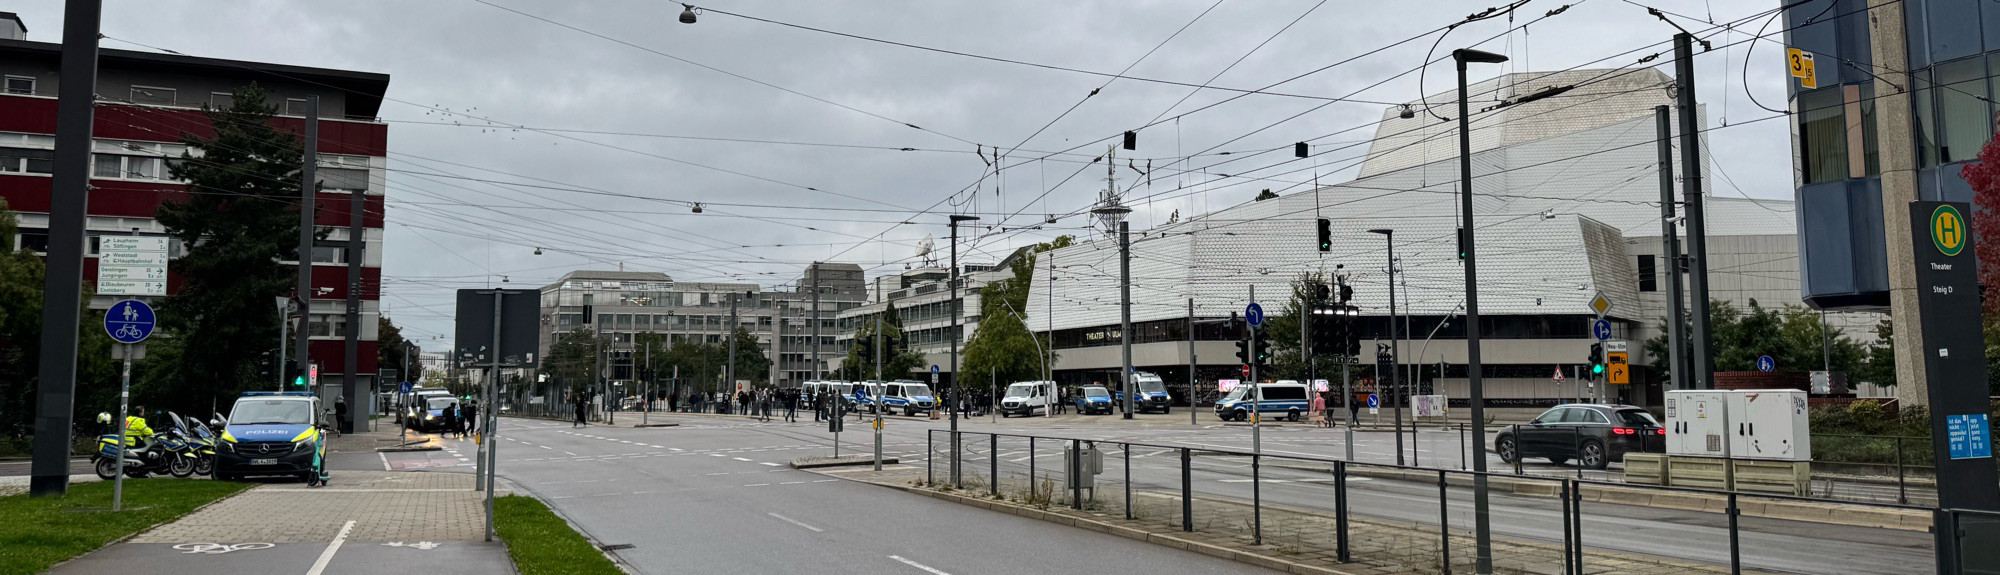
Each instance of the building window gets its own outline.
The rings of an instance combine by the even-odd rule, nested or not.
[[[1919,70],[1910,75],[1913,84],[1912,113],[1916,121],[1914,128],[1914,135],[1917,140],[1918,167],[1928,167],[1939,164],[1939,152],[1938,133],[1934,111],[1935,106],[1932,100],[1934,93],[1929,77],[1930,70]]]
[[[152,179],[159,180],[170,179],[170,175],[164,166],[163,157],[129,156],[102,153],[93,155],[93,177],[100,178],[141,179]]]
[[[306,99],[296,98],[289,98],[285,100],[283,115],[304,117],[307,113],[308,103]]]
[[[347,264],[347,248],[343,246],[323,246],[315,245],[312,250],[312,263],[319,264]]]
[[[40,254],[44,254],[48,251],[49,235],[46,229],[34,228],[24,228],[20,230],[18,242],[15,247],[18,250],[25,250]]]
[[[52,174],[53,150],[47,149],[0,147],[0,172]]]
[[[36,81],[35,78],[22,76],[10,76],[4,77],[4,89],[5,93],[10,94],[31,95],[35,94]]]
[[[313,337],[346,337],[345,314],[311,314],[309,328],[309,335]]]
[[[1656,262],[1656,256],[1649,254],[1637,255],[1637,269],[1639,292],[1653,292],[1658,291],[1658,272]]]
[[[218,110],[230,109],[233,105],[233,94],[228,92],[211,92],[208,104],[211,109]]]
[[[1847,144],[1840,87],[1831,87],[1799,94],[1797,98],[1801,170],[1805,184],[1847,179]]]
[[[1986,75],[1984,58],[1974,57],[1937,65],[1934,69],[1938,107],[1937,126],[1943,129],[1938,139],[1938,156],[1941,163],[1972,160],[1993,133],[1993,121],[1986,103]]]
[[[158,105],[177,105],[177,90],[172,88],[155,87],[135,85],[131,87],[129,101],[135,104]]]
[[[368,171],[364,169],[318,167],[315,173],[319,178],[323,188],[328,191],[341,191],[349,193],[368,190]]]

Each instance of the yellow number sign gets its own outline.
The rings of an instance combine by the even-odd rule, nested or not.
[[[1799,78],[1801,87],[1809,89],[1817,88],[1817,80],[1813,54],[1797,48],[1789,48],[1787,52],[1787,59],[1788,71],[1792,77]]]

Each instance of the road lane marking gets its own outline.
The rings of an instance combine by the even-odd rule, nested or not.
[[[746,484],[742,486],[744,487],[770,486],[769,483],[761,483],[757,484]]]
[[[334,555],[344,543],[352,528],[355,524],[355,520],[347,520],[336,536],[311,567],[305,575],[321,575]]]
[[[393,471],[387,458],[386,457],[386,453],[382,452],[378,452],[384,467],[385,471]]]
[[[752,460],[747,458],[739,457],[733,457],[732,459],[739,461],[750,462],[754,460]]]
[[[772,466],[778,466],[781,464],[770,462],[760,462],[761,465]]]
[[[896,555],[890,555],[889,558],[932,574],[935,575],[951,575],[948,573]]]
[[[540,445],[536,446],[539,447],[543,449],[552,449],[552,448],[546,445]]]
[[[823,532],[823,530],[814,526],[802,522],[776,513],[767,513],[767,515],[809,530],[815,532]]]

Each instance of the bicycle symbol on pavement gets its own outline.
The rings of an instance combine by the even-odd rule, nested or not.
[[[193,543],[177,544],[172,547],[186,554],[222,554],[235,551],[269,549],[275,546],[271,543],[250,542],[252,543],[225,544],[213,543]]]

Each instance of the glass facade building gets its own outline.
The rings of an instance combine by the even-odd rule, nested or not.
[[[1889,304],[1888,258],[1885,247],[1877,110],[1887,106],[1908,106],[1914,141],[1894,144],[1913,147],[1919,199],[1971,202],[1972,192],[1959,173],[1995,132],[1996,94],[2000,94],[2000,3],[1987,0],[1902,0],[1901,5],[1910,84],[1890,93],[1877,93],[1877,72],[1899,66],[1877,66],[1871,47],[1870,21],[1880,18],[1865,0],[1816,0],[1792,6],[1783,13],[1786,46],[1814,55],[1817,85],[1806,89],[1797,77],[1787,81],[1793,141],[1802,299],[1818,309],[1886,309]]]

